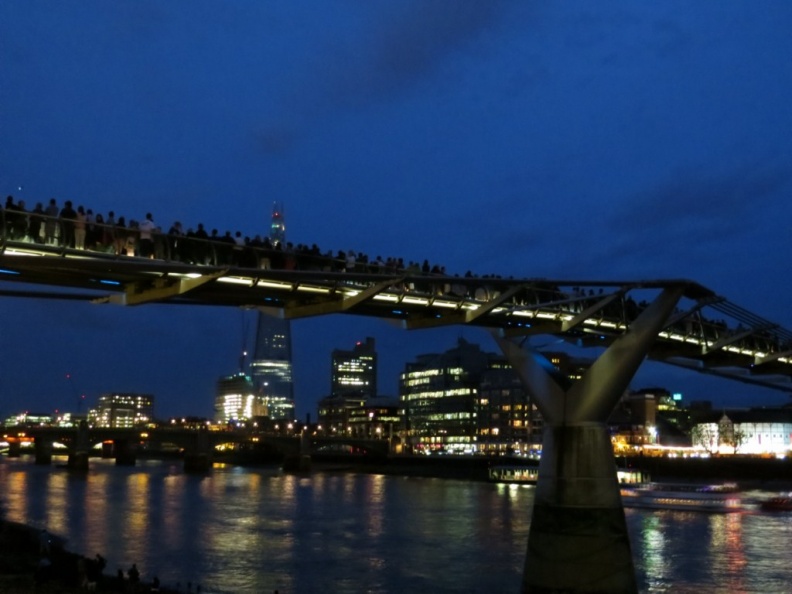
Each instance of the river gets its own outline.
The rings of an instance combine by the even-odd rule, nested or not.
[[[100,553],[108,559],[108,573],[137,564],[145,580],[157,575],[166,586],[200,584],[204,593],[306,593],[519,592],[533,497],[533,488],[463,481],[345,473],[315,473],[309,476],[283,475],[278,469],[217,466],[205,476],[184,475],[179,461],[139,461],[136,467],[116,467],[112,461],[92,460],[88,475],[73,474],[62,468],[33,465],[32,460],[0,458],[0,499],[8,519],[41,527],[66,538],[68,549],[90,556]],[[789,592],[792,581],[789,547],[792,540],[792,515],[751,512],[732,514],[707,514],[627,509],[626,513],[641,592],[751,593]]]

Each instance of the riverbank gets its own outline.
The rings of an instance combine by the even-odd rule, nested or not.
[[[746,489],[759,489],[771,491],[783,491],[792,490],[792,459],[742,457],[737,456],[702,458],[659,458],[637,457],[617,458],[617,466],[641,471],[653,481],[662,482],[733,482]],[[321,472],[343,471],[431,478],[442,478],[479,481],[489,481],[489,469],[496,466],[537,467],[538,461],[514,457],[450,456],[394,456],[383,459],[371,459],[361,456],[327,455],[312,457],[312,469]]]
[[[55,535],[23,524],[0,519],[0,591],[4,594],[29,594],[33,593],[50,594],[58,593],[67,594],[89,591],[113,593],[146,592],[170,593],[175,591],[156,587],[150,583],[131,584],[128,577],[104,575],[101,557],[89,558],[66,550],[64,541]]]

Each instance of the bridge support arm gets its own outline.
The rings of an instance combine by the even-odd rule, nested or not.
[[[534,396],[545,423],[543,445],[523,577],[523,593],[563,592],[574,593],[636,593],[637,586],[626,524],[616,472],[615,460],[606,421],[682,295],[682,287],[666,288],[637,318],[626,333],[614,342],[576,383],[566,389],[553,379],[558,373],[540,365],[537,353],[527,353],[509,340],[497,339],[501,349],[516,371],[525,389]]]

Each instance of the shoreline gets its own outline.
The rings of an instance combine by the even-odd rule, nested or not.
[[[648,475],[650,481],[661,482],[736,483],[744,490],[792,491],[792,460],[769,458],[675,458],[617,457],[618,467],[641,471]],[[538,467],[538,462],[524,458],[502,457],[408,456],[395,456],[383,459],[371,459],[340,456],[323,456],[312,459],[312,470],[318,472],[355,472],[430,478],[440,478],[486,482],[492,482],[489,476],[490,468],[499,466]]]
[[[88,591],[114,593],[143,592],[157,592],[168,594],[178,592],[168,588],[158,587],[155,582],[131,582],[128,576],[108,575],[103,573],[102,557],[89,558],[65,549],[65,540],[46,531],[21,523],[8,520],[0,515],[0,592],[7,594],[53,593],[72,594]]]

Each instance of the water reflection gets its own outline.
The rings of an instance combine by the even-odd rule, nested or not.
[[[534,492],[531,488],[442,480],[347,474],[284,475],[276,469],[216,468],[205,476],[183,475],[178,464],[146,462],[134,468],[113,466],[112,461],[91,461],[90,473],[79,476],[60,468],[36,466],[24,460],[1,459],[2,502],[10,519],[44,527],[68,537],[70,547],[89,556],[99,552],[109,559],[108,572],[137,563],[146,578],[157,574],[165,584],[201,583],[203,592],[371,592],[519,592]],[[642,592],[784,592],[792,577],[787,558],[792,529],[790,518],[765,514],[688,514],[628,509],[626,515]]]

